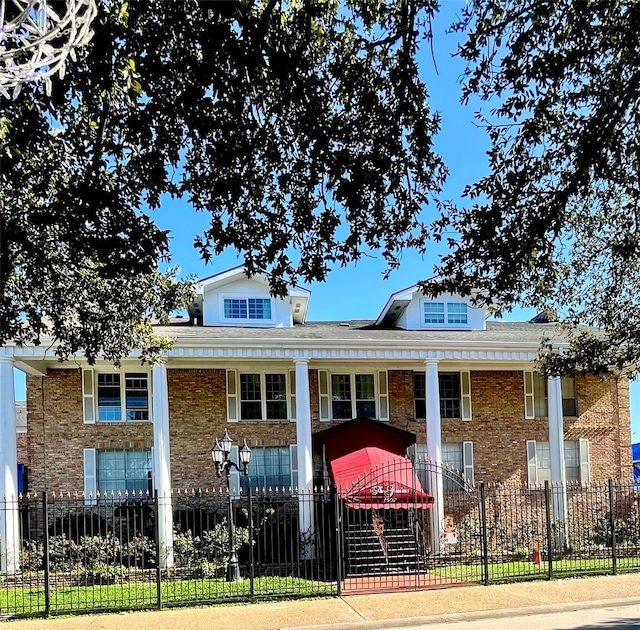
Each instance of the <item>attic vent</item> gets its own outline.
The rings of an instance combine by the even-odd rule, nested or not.
[[[397,305],[394,307],[394,311],[396,311],[400,309],[400,305]]]
[[[530,320],[530,323],[548,323],[557,322],[558,318],[557,314],[555,310],[551,308],[547,308],[540,312],[535,317]]]

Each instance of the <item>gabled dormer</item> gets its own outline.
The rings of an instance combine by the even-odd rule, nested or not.
[[[268,281],[265,276],[259,275],[248,278],[242,265],[201,280],[198,284],[197,290],[198,298],[189,308],[191,317],[200,325],[209,326],[270,327],[291,327],[296,324],[302,324],[305,320],[311,291],[298,287],[292,287],[284,298],[270,296]]]
[[[376,325],[389,327],[393,326],[408,330],[485,330],[485,323],[489,313],[484,309],[473,306],[470,297],[463,297],[450,294],[442,294],[435,298],[426,297],[416,284],[391,295],[383,310],[376,321]]]

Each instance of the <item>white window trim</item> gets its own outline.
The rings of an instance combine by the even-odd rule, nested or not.
[[[471,325],[470,320],[470,312],[472,307],[463,300],[443,299],[430,299],[424,298],[420,300],[420,322],[421,328],[428,329],[435,329],[439,330],[448,329],[470,329]],[[444,304],[444,323],[427,323],[424,321],[425,317],[425,304],[429,303],[440,303]],[[467,309],[467,322],[463,323],[449,323],[449,304],[464,304]]]
[[[81,383],[83,399],[83,415],[85,424],[147,424],[153,422],[152,412],[153,404],[153,383],[152,372],[146,369],[126,368],[122,368],[118,370],[105,370],[88,368],[82,370],[82,378]],[[100,420],[99,415],[98,392],[98,374],[120,374],[120,392],[121,412],[122,416],[120,420]],[[147,375],[148,407],[148,420],[126,420],[126,374],[132,374],[134,373]],[[89,377],[87,373],[91,373],[93,394],[90,396],[84,392],[84,379]],[[89,421],[86,411],[91,406],[93,410],[93,421]]]
[[[109,452],[119,453],[120,452],[128,453],[137,452],[149,452],[151,465],[150,469],[151,475],[152,489],[155,477],[154,474],[153,447],[149,448],[108,448],[90,449],[85,449],[85,455],[88,450],[93,450],[94,462],[94,466],[93,473],[97,490],[104,497],[112,498],[111,491],[107,491],[103,488],[100,488],[99,479],[99,472],[98,461],[100,453]],[[114,496],[116,500],[125,500],[128,496],[132,498],[140,496],[136,493],[127,494],[125,489],[119,489],[116,494],[114,490]],[[85,481],[86,479],[87,471],[85,471]],[[143,493],[146,495],[146,491]]]
[[[295,416],[292,411],[296,395],[292,390],[290,370],[282,369],[266,369],[254,370],[233,368],[226,370],[227,379],[230,378],[230,373],[235,371],[236,394],[230,394],[227,392],[228,405],[236,404],[236,416],[237,420],[229,420],[229,414],[227,410],[227,422],[273,422],[282,423],[295,421]],[[262,419],[243,419],[241,416],[241,403],[240,374],[258,374],[260,377],[260,384]],[[283,419],[267,419],[267,412],[266,384],[266,374],[277,374],[284,375],[285,379],[285,400],[287,411],[287,417]],[[230,399],[235,397],[235,402]]]
[[[221,323],[226,324],[250,324],[254,326],[259,325],[273,325],[275,322],[275,300],[268,294],[251,294],[241,293],[237,294],[221,293],[219,296],[219,318]],[[248,313],[248,299],[254,299],[269,300],[271,311],[271,318],[267,319],[237,318],[229,318],[225,317],[225,312],[224,307],[225,299],[242,300],[247,300],[247,315]]]
[[[372,377],[374,385],[374,395],[373,399],[375,408],[375,413],[374,418],[381,420],[379,417],[380,411],[380,403],[379,398],[380,396],[378,379],[380,379],[379,372],[374,369],[370,371],[362,370],[343,370],[337,369],[333,371],[328,370],[329,421],[344,422],[357,417],[356,408],[355,387],[355,375],[366,375]],[[352,413],[351,417],[347,419],[343,418],[334,419],[333,414],[332,376],[335,375],[346,375],[350,376],[351,391],[352,395],[351,401]]]
[[[535,369],[523,371],[524,389],[525,419],[543,419],[548,418],[548,407],[549,403],[548,390],[548,379],[545,379],[545,385],[547,389],[547,416],[535,416],[535,395],[534,378],[536,373]],[[561,398],[561,406],[564,407],[564,400],[574,400],[577,414],[576,416],[562,416],[569,418],[579,417],[580,413],[578,406],[578,401],[576,389],[575,377],[561,377],[564,378],[574,378],[574,398],[569,399]]]
[[[572,484],[579,483],[583,486],[587,486],[590,482],[590,449],[589,440],[584,438],[572,441],[577,443],[579,461],[578,465],[579,473],[579,480],[567,480],[567,484]],[[537,440],[526,440],[527,474],[529,487],[538,484],[538,473],[539,469],[538,465]],[[547,442],[547,440],[542,440],[542,442]]]
[[[441,416],[441,421],[456,420],[461,420],[468,422],[473,419],[472,398],[471,381],[470,370],[460,370],[457,372],[442,371],[438,376],[441,374],[457,373],[459,377],[460,400],[460,418],[446,418]],[[426,390],[425,393],[425,398],[415,398],[415,386],[414,384],[413,411],[414,419],[422,422],[426,418],[418,418],[415,411],[415,400],[424,400],[426,405]],[[414,374],[425,374],[422,372],[414,370]]]
[[[298,467],[298,454],[297,443],[293,443],[288,446],[265,446],[253,447],[257,450],[261,449],[265,450],[270,449],[287,449],[289,454],[289,483],[283,486],[276,486],[279,488],[290,491],[293,495],[298,493],[298,484],[294,483],[295,479],[299,472]],[[235,451],[232,451],[232,459],[237,462],[238,451],[238,447],[234,446]],[[252,485],[252,488],[257,487],[258,491],[265,486],[260,485],[256,486]],[[238,473],[237,480],[237,487],[240,488],[240,479]]]

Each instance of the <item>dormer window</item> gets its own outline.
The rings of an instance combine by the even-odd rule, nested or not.
[[[468,308],[466,304],[461,302],[449,302],[425,301],[423,304],[423,324],[428,326],[437,325],[468,325]]]
[[[447,324],[468,324],[467,305],[463,303],[447,303]]]
[[[444,324],[445,320],[445,304],[442,302],[424,302],[424,324]]]
[[[255,320],[268,321],[272,319],[271,299],[267,298],[224,298],[224,318],[232,320]]]

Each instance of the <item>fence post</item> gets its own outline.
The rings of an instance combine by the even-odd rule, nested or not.
[[[154,491],[154,528],[155,540],[156,562],[156,605],[158,610],[162,610],[161,568],[160,556],[161,552],[159,528],[159,496],[157,487]]]
[[[544,490],[546,523],[547,543],[548,580],[553,580],[553,544],[552,537],[550,499],[550,485],[548,480],[545,480]]]
[[[609,500],[609,513],[610,517],[611,539],[612,569],[613,576],[617,574],[616,534],[615,529],[614,500],[614,490],[613,479],[609,478],[608,482]]]
[[[254,580],[255,576],[254,563],[254,542],[253,513],[252,490],[252,484],[250,483],[248,487],[248,509],[249,517],[248,521],[249,547],[249,569],[250,591],[250,601],[255,602],[254,589]]]
[[[49,530],[48,507],[48,497],[46,489],[43,493],[43,519],[44,537],[43,541],[44,563],[44,585],[45,607],[45,616],[49,618],[51,609],[50,592],[50,551]]]
[[[341,597],[342,587],[341,583],[342,579],[342,567],[341,522],[341,517],[340,504],[337,489],[334,485],[333,492],[335,512],[335,526],[336,548],[337,570],[336,574],[337,578],[337,595]]]
[[[481,538],[483,562],[483,582],[485,586],[489,586],[489,570],[488,547],[487,532],[486,509],[486,494],[484,482],[480,482],[479,487],[480,491],[481,525]]]

